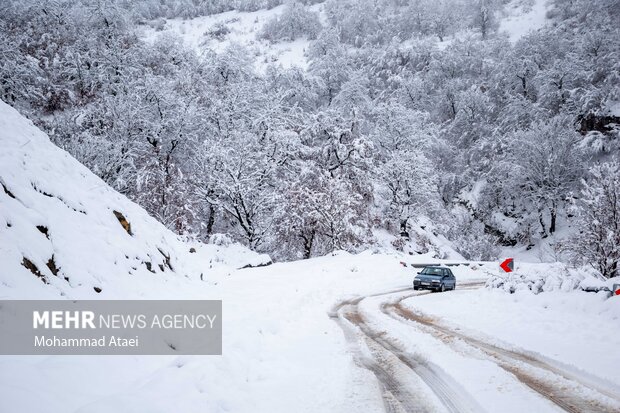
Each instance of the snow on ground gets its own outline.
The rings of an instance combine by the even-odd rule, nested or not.
[[[454,349],[446,345],[442,340],[416,328],[415,324],[405,324],[375,310],[386,297],[378,297],[365,300],[362,307],[362,314],[400,343],[406,352],[420,357],[445,374],[444,378],[460,395],[473,395],[476,399],[467,403],[476,411],[516,413],[527,411],[540,412],[558,412],[550,402],[539,397],[492,361],[477,357],[473,357],[458,347]],[[418,304],[419,300],[425,299],[431,302],[439,302],[443,304],[442,297],[448,301],[466,292],[457,290],[453,292],[414,297],[405,302]]]
[[[518,244],[512,247],[500,247],[500,256],[505,257],[512,257],[521,262],[542,263],[552,263],[560,261],[567,261],[571,258],[566,255],[565,249],[563,245],[570,241],[571,238],[576,235],[576,229],[572,220],[568,219],[565,216],[559,215],[557,224],[558,228],[555,233],[543,237],[540,233],[532,235],[531,244]],[[514,219],[507,217],[502,214],[496,214],[494,224],[506,232],[510,236],[514,236],[512,226],[516,224]]]
[[[94,357],[68,356],[40,357],[0,357],[0,411],[38,411],[44,402],[46,412],[131,412],[142,411],[225,412],[381,411],[381,393],[372,375],[354,363],[340,328],[327,314],[338,300],[348,296],[410,286],[414,271],[399,264],[401,256],[366,252],[359,255],[341,253],[302,262],[281,263],[266,267],[239,270],[217,276],[214,284],[202,289],[198,283],[172,286],[168,297],[222,299],[224,311],[224,343],[222,356]]]
[[[257,37],[265,23],[275,16],[281,15],[286,5],[280,5],[268,10],[264,9],[252,12],[240,12],[235,10],[207,16],[203,16],[192,19],[183,19],[179,18],[166,20],[163,30],[159,30],[146,26],[143,31],[143,38],[151,43],[159,36],[167,34],[179,35],[186,45],[194,49],[200,54],[209,48],[219,53],[230,46],[241,45],[247,48],[254,54],[262,57],[257,62],[259,72],[264,70],[268,64],[280,64],[284,67],[298,66],[304,69],[308,67],[305,52],[309,44],[308,39],[298,39],[294,41],[273,43]],[[226,27],[229,32],[222,34],[219,38],[208,34],[221,27]],[[323,9],[323,4],[316,4],[309,7],[310,10],[321,13]]]
[[[617,367],[620,363],[618,324],[620,320],[620,297],[607,298],[605,293],[568,292],[551,292],[535,295],[528,291],[519,291],[510,295],[500,290],[455,291],[455,293],[416,297],[405,301],[408,307],[439,318],[443,324],[460,328],[490,343],[494,343],[506,348],[516,348],[539,354],[612,383],[620,383],[620,374]]]
[[[251,12],[241,12],[236,10],[190,19],[179,18],[158,20],[144,26],[141,35],[147,42],[154,42],[159,36],[172,34],[181,38],[186,45],[201,54],[208,49],[221,52],[227,48],[239,45],[247,48],[251,53],[260,58],[256,60],[257,70],[264,71],[269,64],[279,64],[286,68],[297,66],[306,70],[308,63],[304,53],[311,42],[307,39],[298,39],[293,41],[272,43],[257,36],[266,22],[283,12],[285,5],[280,5],[270,9],[263,9]],[[505,6],[502,12],[504,16],[500,19],[499,31],[507,34],[513,43],[529,33],[546,25],[547,0],[514,0]],[[436,36],[428,36],[439,50],[443,50],[457,38],[463,38],[472,34],[468,28],[441,42],[437,41]],[[308,6],[309,10],[317,12],[323,24],[326,24],[323,2]],[[402,43],[407,44],[409,40]]]
[[[500,20],[499,32],[505,32],[509,37],[510,41],[514,43],[529,33],[542,27],[546,24],[547,0],[516,0],[505,6],[504,10],[508,15]]]

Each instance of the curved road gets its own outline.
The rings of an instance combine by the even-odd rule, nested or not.
[[[620,412],[620,390],[596,378],[577,373],[556,361],[523,351],[511,350],[487,343],[480,339],[444,325],[429,316],[410,310],[401,301],[430,292],[415,292],[410,288],[403,288],[340,301],[330,314],[341,326],[348,341],[358,348],[356,360],[374,374],[382,389],[386,412],[435,412],[435,405],[424,392],[417,390],[420,386],[427,385],[448,412],[484,412],[473,395],[469,395],[459,384],[442,369],[418,355],[409,354],[384,330],[377,329],[367,321],[359,310],[359,304],[369,297],[385,297],[376,310],[401,322],[404,328],[413,328],[435,337],[465,356],[487,359],[511,374],[514,378],[554,404],[562,410],[570,413],[593,412],[609,413]],[[458,289],[475,289],[483,286],[483,282],[460,283]]]

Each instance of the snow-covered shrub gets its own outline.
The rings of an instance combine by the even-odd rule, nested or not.
[[[165,18],[160,18],[147,22],[148,26],[156,30],[157,31],[162,31],[165,27],[167,22]]]
[[[218,234],[213,234],[209,239],[209,244],[226,247],[231,245],[234,241],[228,236],[225,234],[216,233]]]
[[[433,243],[424,229],[420,229],[414,228],[414,230],[410,232],[409,250],[414,251],[419,254],[426,254],[432,251],[432,255],[436,257],[440,257],[439,251]]]
[[[474,219],[465,211],[456,211],[454,217],[454,221],[449,230],[447,236],[453,243],[454,249],[464,257],[470,260],[480,260],[489,261],[497,258],[499,251],[492,236],[485,233],[484,224]]]
[[[221,22],[219,22],[215,24],[215,25],[205,32],[205,36],[218,40],[223,40],[225,36],[229,34],[231,30],[230,29],[227,25]]]
[[[316,39],[322,27],[317,13],[311,11],[304,5],[295,1],[290,1],[286,6],[282,14],[271,18],[264,26],[259,36],[272,42],[285,41],[292,41],[301,37],[306,37],[309,39]]]
[[[618,150],[620,143],[618,138],[612,134],[604,134],[599,131],[591,131],[584,136],[580,143],[580,146],[583,151],[593,156],[598,156],[610,153],[613,153]],[[616,133],[620,135],[620,130]]]
[[[406,244],[406,239],[402,237],[396,237],[391,243],[392,246],[397,250],[402,252],[403,251]]]
[[[511,293],[522,290],[530,291],[535,294],[552,291],[571,291],[579,288],[581,282],[585,276],[585,272],[581,270],[569,269],[564,263],[555,263],[551,264],[532,264],[527,267],[512,273],[494,275],[489,278],[486,284],[486,288],[496,289],[500,289],[506,292]]]

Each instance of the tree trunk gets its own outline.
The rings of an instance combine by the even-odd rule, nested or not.
[[[408,219],[401,219],[400,222],[400,235],[408,240],[410,239],[410,235],[407,230],[407,225]]]
[[[302,237],[304,246],[303,259],[307,259],[311,258],[313,242],[314,240],[316,231],[313,228],[308,235],[302,234],[301,237]]]
[[[550,210],[550,211],[551,218],[549,231],[551,235],[552,234],[556,231],[557,211],[557,206],[554,202]]]
[[[544,221],[543,213],[542,210],[539,210],[539,222],[541,226],[542,232],[542,237],[545,238],[547,237],[546,227]]]
[[[209,217],[208,217],[206,229],[207,237],[211,237],[209,236],[212,235],[215,221],[215,209],[213,204],[209,202]]]

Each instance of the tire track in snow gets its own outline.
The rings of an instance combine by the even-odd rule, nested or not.
[[[571,413],[594,412],[611,413],[620,411],[620,397],[617,393],[595,383],[596,379],[581,375],[563,368],[556,362],[521,351],[509,350],[486,342],[480,339],[440,324],[432,318],[420,313],[415,312],[403,306],[402,301],[419,294],[408,294],[392,302],[381,303],[381,310],[386,314],[399,321],[411,321],[423,326],[426,331],[451,346],[455,345],[453,339],[457,338],[471,347],[480,351],[485,357],[516,377],[521,382],[533,390],[551,401],[564,410]],[[592,397],[591,392],[598,393],[601,397]],[[555,376],[557,380],[550,380],[549,375]]]
[[[385,332],[377,330],[368,324],[359,311],[359,303],[366,298],[382,296],[412,290],[408,288],[379,293],[342,301],[336,305],[330,314],[344,330],[345,336],[349,342],[354,342],[359,336],[352,333],[352,327],[357,327],[357,331],[362,332],[362,337],[371,353],[371,357],[359,357],[365,367],[373,373],[378,380],[383,390],[384,406],[389,413],[405,412],[424,413],[435,411],[434,407],[410,385],[410,373],[413,372],[420,380],[426,384],[448,411],[452,413],[463,412],[479,412],[483,410],[456,382],[439,368],[423,358],[406,353],[398,345],[388,338]],[[420,292],[413,295],[421,295],[429,292]]]
[[[335,318],[345,333],[345,337],[350,344],[357,347],[366,346],[370,354],[369,356],[364,355],[361,348],[356,348],[356,360],[364,367],[374,374],[380,385],[385,409],[389,413],[398,413],[407,412],[426,413],[431,412],[404,383],[400,383],[396,378],[399,362],[394,362],[395,358],[385,354],[386,350],[375,342],[364,335],[360,336],[359,331],[355,327],[360,319],[358,315],[354,310],[362,298],[340,302],[331,317]]]

